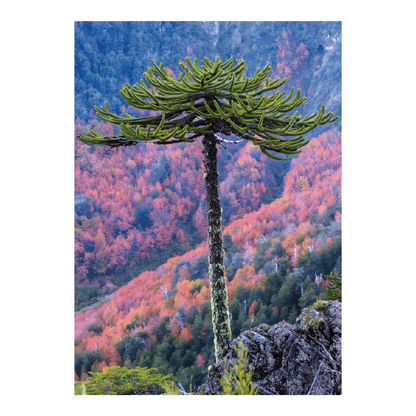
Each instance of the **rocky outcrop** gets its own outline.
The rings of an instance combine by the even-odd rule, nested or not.
[[[341,395],[342,363],[341,343],[342,339],[341,303],[337,301],[319,301],[313,305],[304,309],[294,325],[284,322],[271,326],[264,324],[244,332],[231,343],[222,363],[212,365],[208,373],[207,380],[197,391],[207,395],[219,394],[222,390],[219,380],[224,372],[224,366],[235,360],[237,356],[234,346],[241,341],[248,349],[247,371],[251,365],[252,379],[260,395]]]

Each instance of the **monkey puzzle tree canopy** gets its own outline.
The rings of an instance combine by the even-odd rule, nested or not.
[[[185,59],[188,66],[179,60],[179,65],[184,71],[175,79],[161,63],[158,67],[151,59],[152,66],[144,76],[150,87],[146,85],[143,79],[134,85],[125,84],[119,92],[132,107],[161,112],[156,116],[134,118],[124,111],[124,117],[109,112],[107,101],[102,108],[95,107],[98,117],[103,120],[121,126],[120,136],[104,136],[92,130],[85,135],[79,135],[80,139],[91,144],[102,144],[112,147],[136,145],[139,141],[153,141],[157,144],[168,144],[182,142],[194,142],[197,137],[205,134],[220,133],[227,136],[234,135],[249,141],[258,146],[266,156],[279,160],[287,160],[271,153],[295,154],[300,153],[298,149],[309,142],[302,136],[316,127],[337,120],[332,112],[326,114],[324,105],[312,115],[308,114],[302,118],[297,111],[292,115],[287,115],[308,99],[301,96],[300,88],[294,96],[294,87],[286,98],[284,92],[276,92],[268,96],[263,93],[281,87],[287,80],[273,80],[267,77],[271,68],[270,62],[262,71],[259,67],[252,78],[244,76],[244,63],[241,59],[235,66],[232,58],[223,63],[217,56],[214,63],[204,57],[199,68],[197,59],[192,63],[189,57]]]
[[[268,78],[271,67],[269,62],[262,71],[259,67],[252,78],[245,77],[244,61],[240,60],[235,66],[232,58],[223,63],[217,56],[214,63],[205,57],[198,67],[198,60],[185,59],[188,67],[182,61],[178,62],[184,72],[175,78],[162,63],[158,66],[151,60],[152,66],[144,76],[150,87],[142,80],[134,85],[125,84],[120,92],[130,106],[141,109],[159,112],[154,116],[133,117],[124,111],[124,117],[109,112],[107,101],[103,107],[94,106],[99,118],[110,123],[120,125],[120,135],[106,136],[90,129],[86,135],[79,134],[79,138],[85,142],[113,147],[136,145],[141,142],[153,142],[159,145],[165,145],[184,142],[194,142],[196,138],[202,136],[205,173],[204,177],[206,194],[209,247],[209,271],[211,283],[211,301],[215,351],[217,363],[227,351],[231,338],[231,334],[225,274],[221,221],[221,210],[218,186],[217,155],[216,143],[228,142],[237,143],[220,138],[216,132],[227,136],[234,135],[259,147],[266,156],[278,160],[287,160],[275,153],[292,154],[300,153],[300,148],[310,142],[302,136],[316,127],[336,120],[333,113],[325,114],[324,104],[318,112],[303,117],[296,112],[292,115],[287,114],[300,106],[307,98],[301,97],[300,88],[294,96],[294,87],[286,98],[282,91],[267,95],[267,91],[275,90],[287,81]]]

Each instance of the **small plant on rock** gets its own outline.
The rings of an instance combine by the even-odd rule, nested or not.
[[[247,361],[248,349],[241,342],[234,346],[234,348],[237,353],[237,359],[234,363],[230,362],[228,368],[225,365],[225,370],[220,382],[224,395],[253,395],[257,394],[257,390],[251,380],[252,376],[251,370],[251,366],[249,366],[250,371],[247,371]]]

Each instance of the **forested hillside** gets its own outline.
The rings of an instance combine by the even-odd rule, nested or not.
[[[206,239],[205,194],[203,182],[202,147],[199,143],[183,146],[156,146],[152,144],[143,144],[140,149],[123,148],[117,151],[101,148],[93,148],[76,140],[75,176],[76,256],[76,284],[91,284],[102,287],[107,281],[119,285],[127,282],[140,271],[157,266],[173,255],[182,254]],[[234,154],[237,164],[223,149],[219,150],[220,191],[222,196],[223,221],[225,225],[260,207],[262,203],[270,202],[281,195],[284,176],[290,165],[289,161],[282,162],[278,169],[274,160],[267,158],[256,149],[235,145]],[[86,129],[82,124],[76,124],[76,130],[82,132]],[[110,130],[112,126],[102,126],[103,130]]]
[[[269,61],[272,66],[272,76],[289,79],[286,88],[291,86],[300,87],[310,98],[305,107],[306,113],[316,111],[321,103],[325,103],[328,110],[340,114],[341,102],[341,22],[221,22],[75,22],[75,116],[86,121],[90,118],[90,111],[94,106],[108,100],[111,111],[118,111],[125,102],[118,92],[124,82],[137,83],[149,66],[150,57],[156,62],[161,61],[174,72],[178,70],[177,62],[186,57],[202,59],[205,55],[213,61],[216,55],[225,60],[232,56],[236,61],[243,58],[246,62],[246,72],[248,76],[253,76],[257,67],[263,68]]]
[[[186,386],[202,384],[209,365],[214,362],[206,236],[205,193],[203,182],[202,145],[198,143],[164,146],[145,144],[116,150],[86,144],[75,140],[75,378],[83,378],[88,371],[114,365],[154,367]],[[257,148],[242,143],[219,149],[219,176],[223,223],[226,274],[233,336],[262,323],[273,324],[283,320],[293,323],[300,311],[320,297],[325,289],[325,276],[341,267],[341,120],[333,125],[317,129],[307,138],[312,140],[299,155],[280,162],[265,157]],[[309,97],[301,111],[313,113],[322,103],[341,118],[340,22],[76,22],[75,27],[75,133],[85,133],[90,126],[108,134],[118,133],[111,126],[96,119],[91,109],[108,101],[110,111],[135,113],[117,93],[124,82],[138,82],[152,59],[163,62],[177,76],[179,58],[245,58],[248,76],[268,62],[272,64],[271,76],[288,79],[283,92],[293,86]],[[104,303],[89,307],[101,299]]]
[[[201,144],[163,148],[145,143],[138,149],[123,148],[117,151],[89,146],[77,141],[75,147],[76,281],[76,309],[86,306],[103,294],[112,290],[112,284],[119,286],[129,281],[141,271],[153,269],[175,254],[182,254],[205,239],[204,201]],[[163,60],[170,71],[178,71],[177,61],[186,57],[232,57],[246,59],[247,74],[254,73],[254,69],[271,61],[272,67],[271,76],[289,79],[282,89],[287,92],[291,86],[300,87],[309,100],[302,106],[304,111],[314,112],[322,102],[330,110],[340,115],[340,42],[341,30],[340,23],[332,22],[75,22],[75,100],[76,132],[85,133],[88,127],[100,127],[103,133],[112,134],[114,129],[94,117],[93,107],[108,100],[110,109],[117,112],[127,110],[133,115],[139,112],[126,104],[118,92],[124,82],[137,82],[148,67],[150,58]],[[283,179],[289,167],[289,162],[276,163],[250,148],[238,144],[219,149],[220,186],[225,225],[280,197],[283,189]],[[328,129],[324,126],[315,130],[315,135]]]
[[[283,319],[293,324],[301,309],[313,303],[322,293],[325,287],[325,277],[335,268],[340,271],[341,239],[341,134],[336,132],[327,132],[315,138],[299,157],[291,161],[291,168],[286,176],[284,192],[280,198],[232,222],[224,228],[224,241],[226,256],[226,270],[233,337],[242,331],[263,323],[274,324]],[[155,270],[142,273],[113,294],[110,301],[98,307],[79,313],[76,317],[76,375],[81,378],[83,369],[88,372],[94,364],[98,368],[114,365],[137,365],[157,368],[166,374],[175,374],[174,379],[189,384],[191,375],[197,385],[202,383],[209,363],[214,359],[208,272],[208,248],[206,242],[180,256],[173,257]]]

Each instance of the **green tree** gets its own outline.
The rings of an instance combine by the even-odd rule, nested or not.
[[[341,273],[331,272],[331,274],[325,278],[331,283],[330,284],[326,289],[325,300],[331,300],[342,301],[342,275]]]
[[[75,371],[80,379],[83,370],[88,373],[92,370],[93,365],[95,361],[102,362],[102,352],[96,352],[88,350],[83,350],[85,351],[75,352]]]
[[[270,248],[272,244],[270,240],[266,240],[261,243],[257,246],[257,251],[254,257],[254,264],[255,272],[258,273],[260,269],[262,269],[266,263],[269,259],[266,257],[266,253],[269,248]]]
[[[300,310],[301,310],[315,303],[320,296],[320,294],[317,290],[317,286],[315,282],[311,282],[306,288],[305,292],[304,293],[299,299],[299,306]]]
[[[271,272],[273,273],[269,273],[263,281],[264,293],[263,297],[266,303],[267,304],[271,304],[271,299],[273,295],[277,295],[284,282],[284,277],[280,275],[276,272]]]
[[[78,137],[85,142],[113,147],[128,146],[151,141],[158,145],[193,142],[202,136],[204,172],[208,225],[209,253],[209,272],[211,280],[211,302],[216,359],[220,361],[228,347],[231,335],[224,264],[224,256],[221,223],[222,212],[219,195],[217,161],[217,145],[247,141],[258,147],[263,154],[275,160],[288,160],[275,154],[300,154],[300,148],[308,143],[303,136],[316,127],[336,120],[333,113],[325,114],[324,104],[319,111],[302,117],[297,111],[292,115],[288,114],[307,100],[299,89],[295,95],[293,87],[286,98],[284,92],[264,93],[279,88],[287,81],[268,78],[271,67],[269,62],[262,71],[259,67],[252,78],[245,76],[245,62],[241,59],[236,65],[232,58],[223,63],[217,56],[214,63],[205,57],[198,66],[198,58],[191,62],[190,58],[178,62],[183,71],[176,79],[162,64],[158,66],[151,60],[152,66],[143,75],[148,84],[142,79],[134,85],[125,84],[119,92],[131,107],[159,112],[152,116],[134,117],[125,112],[121,116],[109,112],[107,101],[103,107],[94,107],[100,119],[120,126],[120,135],[105,136],[93,130]],[[226,140],[218,136],[217,132],[227,136],[233,135],[242,140]]]

